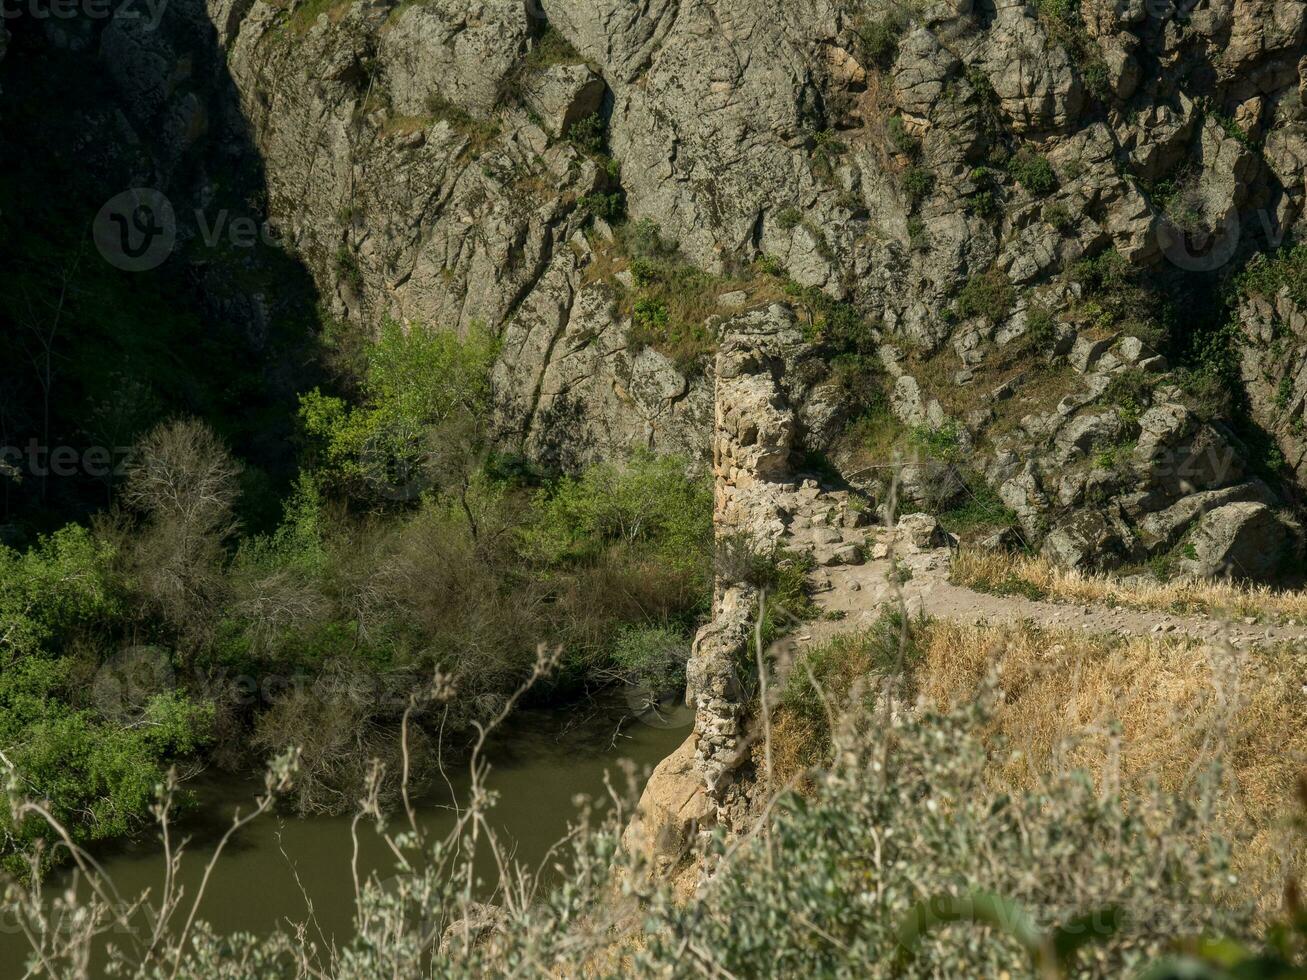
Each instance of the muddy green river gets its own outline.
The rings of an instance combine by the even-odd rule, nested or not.
[[[620,760],[630,759],[641,780],[688,736],[690,718],[683,711],[657,727],[628,717],[624,704],[604,703],[558,711],[520,711],[495,737],[487,753],[493,767],[487,784],[499,794],[491,819],[514,848],[516,860],[535,868],[577,815],[573,798],[581,793],[599,801],[607,796],[604,776],[609,772],[616,787],[626,786]],[[305,894],[311,900],[321,940],[347,941],[353,933],[353,890],[350,865],[350,816],[298,818],[288,814],[271,814],[250,825],[228,844],[211,877],[199,914],[220,932],[246,931],[258,934],[307,917]],[[190,784],[199,804],[180,819],[182,833],[191,837],[181,876],[188,896],[195,894],[206,864],[237,806],[247,813],[262,781],[203,775]],[[96,855],[122,895],[135,895],[147,889],[158,896],[164,877],[164,861],[156,839],[150,834],[145,840]],[[392,872],[394,857],[366,820],[360,823],[360,875],[375,871],[383,880]],[[29,949],[9,920],[0,922],[0,978],[22,977]],[[418,802],[419,822],[432,839],[442,838],[455,822],[448,791]],[[449,771],[456,795],[464,796],[469,781],[465,764]],[[490,878],[493,866],[490,854],[478,855],[482,877]],[[62,884],[56,873],[49,885]]]

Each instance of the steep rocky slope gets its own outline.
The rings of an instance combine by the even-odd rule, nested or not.
[[[1292,510],[1304,444],[1293,421],[1268,417],[1259,384],[1281,391],[1277,365],[1244,366],[1250,392],[1235,391],[1219,290],[1253,253],[1285,241],[1301,219],[1307,174],[1303,77],[1305,6],[1228,0],[1186,6],[1098,2],[884,4],[846,0],[483,2],[230,2],[170,6],[158,31],[112,21],[93,44],[136,128],[166,165],[199,139],[231,150],[238,127],[264,174],[265,208],[289,250],[307,267],[330,314],[369,326],[389,316],[462,328],[484,320],[504,338],[496,385],[503,442],[546,464],[567,467],[644,448],[708,457],[714,345],[730,317],[783,300],[812,350],[799,441],[879,501],[889,489],[879,470],[894,453],[919,457],[903,476],[901,495],[935,511],[995,493],[1024,538],[1068,565],[1109,567],[1157,558],[1195,562],[1193,538],[1209,511],[1228,506],[1220,534],[1296,539]],[[208,124],[197,46],[220,59],[240,127]],[[616,222],[654,221],[679,270],[652,293],[650,263]],[[1288,466],[1268,457],[1261,429],[1271,431]],[[202,200],[216,180],[205,173],[190,192]],[[847,424],[871,417],[879,437]]]
[[[943,430],[971,456],[958,488],[982,474],[1017,516],[1024,536],[1072,565],[1125,563],[1168,551],[1216,504],[1248,499],[1279,508],[1283,495],[1251,477],[1257,462],[1220,411],[1204,413],[1165,354],[1182,354],[1199,325],[1194,310],[1180,310],[1167,337],[1151,286],[1219,275],[1266,237],[1284,236],[1302,209],[1301,13],[1235,3],[1182,13],[1097,5],[891,8],[823,3],[630,4],[598,1],[544,6],[550,32],[518,4],[335,7],[314,19],[255,4],[230,46],[233,74],[270,170],[270,204],[344,312],[503,325],[507,351],[499,378],[505,425],[529,453],[565,464],[638,446],[702,449],[707,415],[706,383],[682,375],[657,352],[627,344],[630,282],[605,265],[605,236],[584,236],[587,196],[615,189],[616,173],[560,135],[599,101],[631,217],[654,219],[694,265],[723,278],[768,255],[791,283],[854,305],[881,346],[898,419],[912,429]],[[533,59],[529,52],[561,34],[575,52]],[[1137,310],[1096,292],[1138,291]],[[1105,255],[1103,274],[1076,265]]]

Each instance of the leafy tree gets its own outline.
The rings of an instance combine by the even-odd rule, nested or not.
[[[523,534],[533,555],[549,564],[559,565],[596,559],[611,543],[644,547],[675,568],[701,564],[707,551],[704,543],[711,540],[711,490],[706,480],[686,480],[686,461],[676,457],[657,457],[647,454],[636,457],[629,465],[599,464],[577,477],[565,477],[538,498],[539,516]]]
[[[147,815],[155,787],[164,777],[170,758],[194,752],[207,738],[213,709],[194,703],[175,690],[151,694],[140,713],[126,725],[105,719],[92,710],[75,708],[70,702],[74,683],[72,659],[36,655],[0,671],[0,750],[16,789],[28,797],[44,801],[52,815],[71,830],[74,840],[80,843],[124,836]],[[32,817],[17,825],[7,808],[0,811],[0,866],[22,873],[27,863],[20,853],[51,833],[45,821]]]
[[[114,616],[119,610],[119,601],[108,570],[112,551],[83,528],[72,524],[42,539],[26,553],[0,546],[0,664],[36,652],[79,624]]]
[[[433,486],[466,480],[483,449],[483,425],[490,408],[490,374],[497,352],[497,343],[483,327],[474,326],[465,337],[417,324],[406,327],[388,319],[376,344],[367,353],[360,402],[356,407],[317,389],[301,397],[300,417],[306,432],[315,443],[317,471],[327,485],[367,500],[408,499]]]

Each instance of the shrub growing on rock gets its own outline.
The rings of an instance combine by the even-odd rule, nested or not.
[[[1007,277],[1001,270],[994,268],[982,274],[971,277],[958,294],[956,309],[958,316],[965,318],[978,316],[996,324],[1008,315],[1015,302],[1015,291]]]
[[[1039,196],[1046,196],[1057,188],[1057,178],[1049,161],[1045,157],[1025,148],[1015,154],[1008,164],[1009,170],[1015,180],[1030,193]]]

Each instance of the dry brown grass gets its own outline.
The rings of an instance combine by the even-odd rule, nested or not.
[[[379,139],[404,137],[423,130],[432,124],[434,120],[429,116],[398,115],[387,118],[377,133]]]
[[[952,582],[982,591],[1004,594],[1019,594],[1056,601],[1099,604],[1175,613],[1198,613],[1265,620],[1307,621],[1307,590],[1278,590],[1264,585],[1247,585],[1229,581],[1190,580],[1150,583],[1128,583],[1103,575],[1061,570],[1042,557],[989,552],[964,548],[954,556],[950,573]]]
[[[938,704],[955,704],[975,697],[992,669],[1004,694],[993,724],[1014,751],[997,766],[995,776],[1011,786],[1030,787],[1051,771],[1087,769],[1105,789],[1118,785],[1128,792],[1154,778],[1167,790],[1178,790],[1219,766],[1221,784],[1211,829],[1233,845],[1234,867],[1268,904],[1277,897],[1287,869],[1307,869],[1301,845],[1290,849],[1285,831],[1296,780],[1307,760],[1307,730],[1300,724],[1307,701],[1302,684],[1307,649],[1248,652],[1181,639],[1139,638],[1123,641],[1035,629],[1027,625],[997,627],[931,623],[922,639],[924,656],[915,675],[921,696]]]
[[[1307,877],[1307,849],[1289,821],[1297,805],[1296,781],[1307,765],[1307,728],[1300,723],[1307,705],[1307,646],[1244,651],[1176,636],[1120,638],[1037,628],[1029,623],[965,625],[946,621],[914,622],[903,658],[908,677],[901,696],[944,708],[965,704],[996,688],[1001,693],[989,729],[995,747],[993,779],[999,789],[1034,789],[1055,773],[1087,771],[1103,791],[1144,792],[1153,782],[1166,792],[1197,799],[1198,781],[1216,780],[1210,830],[1229,844],[1241,883],[1271,913],[1289,869]],[[893,657],[897,627],[846,634],[806,652],[806,662],[829,703],[848,713],[840,726],[874,724],[880,673]],[[791,685],[773,718],[775,773],[780,781],[829,763],[832,732],[809,695]]]

